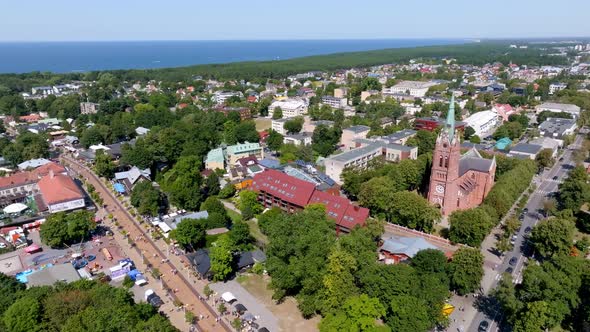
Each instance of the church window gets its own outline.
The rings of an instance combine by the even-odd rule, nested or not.
[[[445,157],[445,168],[448,168],[449,166],[449,158],[447,157]]]
[[[457,198],[457,207],[461,206],[460,205],[460,200],[461,199]]]
[[[441,155],[439,159],[439,167],[442,167],[443,165],[443,156]]]

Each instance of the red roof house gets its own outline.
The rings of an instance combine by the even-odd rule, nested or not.
[[[56,174],[50,171],[50,174],[45,176],[38,182],[38,186],[43,199],[48,208],[51,213],[75,209],[80,208],[84,206],[84,195],[74,181],[68,176],[61,174]]]
[[[258,193],[258,199],[266,208],[275,207],[279,207],[284,211],[292,213],[300,210],[311,204],[325,204],[326,212],[331,219],[335,220],[337,227],[337,231],[348,232],[357,225],[364,225],[369,215],[369,209],[353,205],[348,199],[317,190],[314,184],[272,169],[268,169],[255,175],[253,179],[252,190]]]

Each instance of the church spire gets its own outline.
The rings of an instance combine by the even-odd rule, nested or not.
[[[452,94],[446,120],[446,130],[448,135],[449,141],[449,142],[453,142],[454,138],[455,130],[455,114],[454,103],[455,105],[454,98],[454,93],[455,92],[451,91]]]

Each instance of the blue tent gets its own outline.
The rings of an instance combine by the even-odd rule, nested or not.
[[[130,271],[127,274],[131,279],[135,281],[137,278],[137,276],[141,276],[141,272],[139,270],[135,269]]]
[[[124,186],[120,183],[115,183],[114,185],[114,189],[119,193],[125,193],[125,191],[126,191]]]

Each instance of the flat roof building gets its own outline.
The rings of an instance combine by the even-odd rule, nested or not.
[[[571,114],[575,118],[579,118],[581,109],[579,106],[572,104],[567,104],[550,102],[546,102],[542,104],[535,107],[536,114],[546,111],[557,113],[563,112]]]
[[[561,139],[565,136],[573,134],[577,126],[576,119],[552,118],[547,118],[544,122],[539,125],[539,132],[541,136],[557,139]]]

